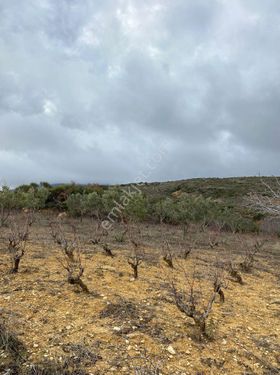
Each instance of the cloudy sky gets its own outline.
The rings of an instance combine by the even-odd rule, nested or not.
[[[0,0],[0,161],[1,181],[13,185],[34,181],[60,182],[64,181],[113,183],[134,181],[139,175],[148,180],[167,180],[194,177],[252,175],[280,175],[280,0],[25,0]]]

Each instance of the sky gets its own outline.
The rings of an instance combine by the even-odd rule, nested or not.
[[[279,175],[280,165],[280,0],[16,0],[0,0],[0,183],[15,185],[36,181],[89,183],[115,183],[132,182],[138,179],[148,181],[161,181],[188,178],[257,175]]]

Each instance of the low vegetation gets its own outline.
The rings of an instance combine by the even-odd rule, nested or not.
[[[276,179],[268,178],[253,178],[210,179],[199,179],[162,183],[141,184],[133,190],[130,185],[109,186],[101,185],[81,185],[73,184],[52,186],[45,182],[38,184],[22,185],[12,191],[7,187],[3,188],[0,195],[0,224],[5,225],[12,210],[24,207],[33,207],[37,209],[49,208],[67,212],[71,216],[81,218],[90,217],[100,221],[106,218],[111,213],[110,220],[121,222],[134,221],[132,222],[166,223],[182,225],[185,236],[190,223],[195,222],[200,224],[201,228],[205,228],[214,224],[228,230],[238,232],[258,232],[260,220],[272,211],[264,210],[264,202],[268,206],[270,197],[278,191],[279,187]],[[249,204],[249,197],[253,198],[257,196],[262,198],[254,208]],[[264,183],[275,190],[269,190]]]

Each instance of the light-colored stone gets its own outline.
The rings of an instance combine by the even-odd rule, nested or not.
[[[172,355],[175,355],[176,353],[176,352],[172,346],[170,345],[169,345],[166,350]]]
[[[121,331],[121,327],[119,327],[115,326],[114,328],[113,326],[113,330],[119,332]]]

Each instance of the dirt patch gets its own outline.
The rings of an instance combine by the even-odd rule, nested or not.
[[[83,277],[91,293],[86,295],[67,283],[67,275],[58,260],[60,253],[49,238],[48,228],[37,223],[32,230],[31,237],[17,275],[9,275],[10,260],[4,249],[1,253],[0,274],[0,314],[9,332],[17,338],[25,350],[18,367],[11,362],[11,354],[4,345],[0,349],[0,367],[3,374],[9,370],[9,374],[40,375],[86,375],[106,375],[112,373],[128,375],[142,374],[185,375],[206,375],[251,374],[258,375],[280,373],[279,281],[276,276],[279,265],[279,245],[273,239],[256,259],[254,271],[248,274],[243,273],[244,286],[227,279],[224,304],[215,301],[207,326],[213,330],[213,338],[200,341],[194,340],[194,322],[182,314],[170,300],[165,288],[171,280],[175,280],[180,290],[187,286],[186,276],[192,275],[195,268],[200,292],[208,298],[213,289],[211,282],[211,272],[216,261],[230,257],[238,258],[242,255],[232,234],[223,234],[223,242],[214,250],[199,244],[187,259],[175,259],[174,269],[168,268],[161,259],[160,238],[167,238],[175,249],[177,239],[181,241],[180,228],[164,226],[141,227],[144,249],[156,262],[143,262],[139,269],[139,279],[134,281],[126,258],[132,248],[128,239],[118,244],[110,233],[106,240],[114,245],[114,258],[105,256],[98,247],[84,242],[83,247],[88,250],[83,258],[85,269]],[[78,223],[78,230],[85,234],[90,230],[90,222]],[[202,233],[200,243],[204,243],[208,233]],[[243,236],[248,241],[255,239],[248,236]],[[5,249],[5,241],[0,247]]]

